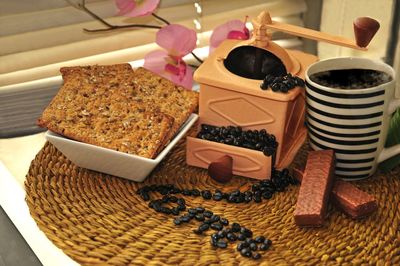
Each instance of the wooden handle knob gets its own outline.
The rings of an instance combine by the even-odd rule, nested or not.
[[[223,183],[229,182],[231,180],[233,173],[232,174],[233,168],[233,159],[232,157],[228,155],[224,155],[215,161],[209,164],[208,169],[208,173],[211,178],[218,182]]]
[[[380,26],[379,22],[369,17],[358,17],[353,23],[356,44],[361,47],[367,47],[370,42],[380,27]]]

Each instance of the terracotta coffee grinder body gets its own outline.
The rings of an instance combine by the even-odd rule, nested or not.
[[[191,136],[187,137],[187,164],[208,169],[211,176],[222,175],[222,180],[227,180],[233,174],[258,179],[270,179],[272,167],[283,168],[289,165],[306,139],[307,131],[304,124],[305,112],[305,90],[301,87],[295,87],[286,93],[275,92],[270,89],[262,90],[260,86],[266,74],[283,74],[290,73],[303,79],[306,68],[318,60],[316,56],[298,51],[285,49],[273,42],[268,29],[283,31],[300,36],[363,50],[366,49],[347,39],[291,25],[279,23],[272,20],[268,12],[263,11],[253,22],[253,34],[251,39],[243,41],[239,40],[227,40],[222,43],[195,72],[194,79],[200,84],[199,125],[206,124],[217,126],[239,126],[244,130],[259,130],[264,129],[270,134],[274,135],[278,143],[276,153],[272,156],[265,156],[263,152],[206,140]],[[281,69],[286,73],[276,73],[277,69]]]

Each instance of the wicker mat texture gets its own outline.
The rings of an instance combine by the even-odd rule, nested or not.
[[[185,147],[183,139],[144,183],[137,183],[77,167],[68,160],[48,142],[32,162],[26,181],[26,200],[32,216],[40,228],[52,242],[73,259],[81,264],[138,265],[283,265],[359,265],[363,264],[376,265],[400,265],[400,166],[385,176],[378,172],[373,178],[353,183],[362,189],[376,196],[379,206],[378,212],[363,220],[352,220],[338,210],[331,206],[329,210],[330,214],[323,228],[301,229],[294,224],[293,213],[299,186],[289,186],[285,192],[275,193],[272,199],[249,203],[235,204],[184,196],[188,207],[202,206],[228,219],[230,223],[237,222],[253,230],[255,235],[264,235],[273,241],[272,247],[267,251],[260,251],[262,258],[256,261],[242,256],[236,250],[237,241],[224,249],[214,249],[210,243],[210,235],[213,230],[207,231],[205,236],[196,235],[191,231],[199,226],[197,220],[180,226],[173,225],[173,216],[155,212],[135,193],[138,188],[147,184],[161,184],[174,183],[178,188],[219,189],[226,192],[239,188],[244,191],[255,181],[240,177],[234,177],[232,181],[224,185],[217,183],[208,177],[206,170],[187,166],[185,162]],[[304,164],[309,147],[305,144],[293,164]],[[160,198],[160,194],[151,194],[152,198]]]

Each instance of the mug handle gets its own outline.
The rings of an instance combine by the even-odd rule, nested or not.
[[[378,160],[377,158],[378,163],[380,163],[396,155],[400,154],[400,144],[396,144],[396,145],[386,148],[383,149],[379,155]],[[394,113],[400,106],[400,98],[396,98],[389,103],[388,111],[390,115]]]

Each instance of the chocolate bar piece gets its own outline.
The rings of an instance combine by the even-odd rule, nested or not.
[[[318,151],[313,151],[309,152],[305,171],[300,189],[294,214],[296,224],[300,226],[321,226],[325,218],[329,196],[330,195],[334,178],[334,172],[335,158],[333,150],[322,150]]]
[[[334,185],[332,191],[333,197],[332,197],[334,204],[344,211],[347,214],[353,218],[361,218],[367,216],[377,210],[378,206],[376,201],[374,197],[356,187],[348,182],[341,180],[337,180]]]
[[[355,186],[349,182],[344,181],[337,178],[334,182],[333,188],[331,194],[331,199],[335,205],[345,213],[351,217],[357,219],[362,218],[369,215],[377,210],[378,206],[375,198],[371,195],[359,189]],[[304,169],[298,168],[293,168],[292,175],[301,183],[304,172]]]

